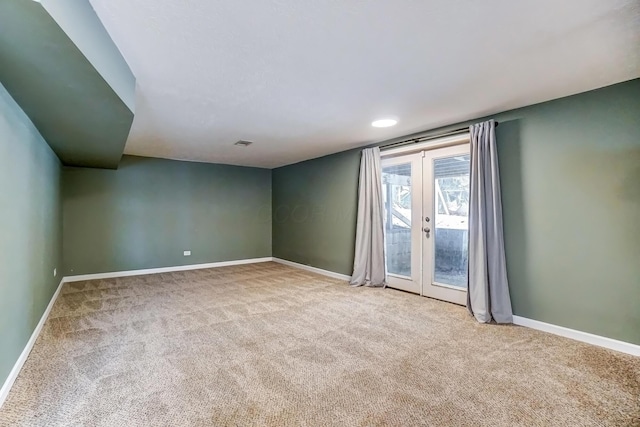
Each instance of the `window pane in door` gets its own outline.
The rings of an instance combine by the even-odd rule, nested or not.
[[[469,154],[437,159],[434,160],[434,193],[435,219],[434,223],[435,233],[434,282],[459,287],[467,288],[468,261],[468,226],[469,192],[470,159]]]
[[[412,200],[411,181],[411,163],[383,167],[382,174],[383,195],[385,208],[384,217],[385,229],[386,259],[387,273],[410,277],[411,273],[411,204]]]

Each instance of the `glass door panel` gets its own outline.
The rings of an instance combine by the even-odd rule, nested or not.
[[[465,304],[468,272],[468,221],[470,161],[468,144],[426,151],[423,161],[424,190],[423,203],[424,218],[423,255],[424,273],[422,290],[424,295],[460,304]]]
[[[468,154],[464,155],[434,159],[434,202],[435,206],[434,219],[435,236],[434,277],[435,282],[463,288],[467,288],[468,260],[468,224],[470,159]]]
[[[412,208],[411,162],[382,168],[383,193],[385,209],[385,219],[386,247],[386,265],[388,273],[406,277],[411,277],[411,214]]]
[[[420,293],[420,233],[416,231],[415,224],[420,224],[421,208],[421,164],[419,155],[411,155],[382,160],[382,186],[384,205],[385,249],[388,286],[411,292]]]

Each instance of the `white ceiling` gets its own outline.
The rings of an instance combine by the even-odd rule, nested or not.
[[[264,167],[280,166],[443,125],[451,124],[640,77],[640,0],[487,0],[481,1],[421,0],[90,0],[94,8],[137,77],[136,114],[125,152],[137,155]],[[379,129],[369,126],[373,119],[395,115],[400,121],[394,128]],[[233,146],[239,138],[256,142],[248,148]]]

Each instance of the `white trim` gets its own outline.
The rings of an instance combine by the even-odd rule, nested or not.
[[[640,356],[640,345],[625,342],[584,332],[531,319],[519,316],[513,316],[513,324],[534,329],[561,336],[594,345],[617,351],[635,356]],[[274,257],[272,261],[293,267],[317,273],[334,278],[349,281],[351,276],[345,275],[298,263]]]
[[[120,277],[159,273],[200,269],[266,262],[273,261],[273,257],[258,258],[200,264],[137,270],[92,274],[80,275],[63,277],[60,283],[26,345],[0,390],[0,408],[2,407],[11,389],[30,353],[59,295],[64,283],[109,278]]]
[[[395,156],[418,152],[421,151],[463,144],[470,142],[470,133],[464,133],[462,134],[442,137],[419,143],[408,144],[394,148],[382,149],[380,154],[382,158]]]
[[[64,277],[64,282],[73,282],[91,280],[112,278],[142,275],[162,273],[221,267],[228,266],[266,262],[273,261],[273,257],[265,257],[261,258],[245,259],[238,260],[218,262],[177,266],[156,268],[124,271],[69,276]]]
[[[30,353],[59,295],[64,283],[85,280],[130,276],[136,275],[189,270],[274,261],[282,264],[334,278],[349,281],[350,276],[274,257],[257,258],[213,263],[128,271],[72,276],[63,278],[60,283],[26,345],[0,390],[0,409],[3,405],[13,385]],[[550,333],[594,345],[603,347],[635,356],[640,356],[640,345],[633,344],[604,337],[518,316],[513,316],[513,323],[522,326]]]
[[[348,281],[352,278],[350,276],[334,272],[318,268],[302,264],[286,260],[274,257],[273,261],[289,266],[316,273],[337,279]]]
[[[63,277],[46,308],[26,345],[4,383],[0,391],[0,408],[2,407],[13,385],[19,374],[31,351],[43,327],[60,292],[65,281]]]
[[[640,345],[630,343],[596,335],[563,327],[519,316],[513,316],[513,323],[522,326],[550,333],[572,339],[594,345],[617,351],[635,356],[640,356]]]

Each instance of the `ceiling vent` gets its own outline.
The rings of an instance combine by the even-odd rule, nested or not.
[[[235,141],[234,145],[239,146],[246,147],[253,143],[252,141],[242,140],[240,140],[236,142]]]

